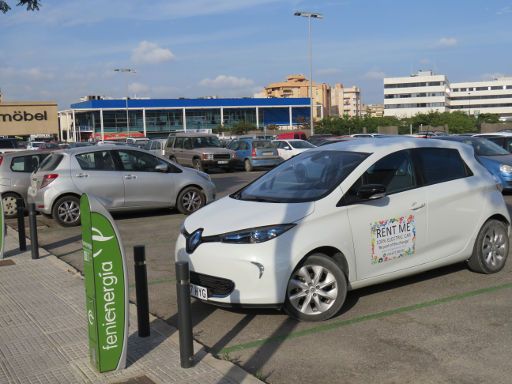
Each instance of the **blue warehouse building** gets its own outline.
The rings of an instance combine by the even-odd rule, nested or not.
[[[262,128],[269,125],[278,125],[293,126],[309,121],[310,111],[310,98],[222,98],[220,99],[94,99],[72,104],[70,109],[59,112],[62,139],[75,141],[86,140],[91,137],[102,139],[131,136],[137,134],[149,137],[167,137],[171,131],[204,130],[216,128],[221,125],[228,128],[242,121],[252,124],[258,128]]]

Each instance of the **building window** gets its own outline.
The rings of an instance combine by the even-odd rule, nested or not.
[[[491,86],[491,90],[501,90],[505,88],[502,86]]]

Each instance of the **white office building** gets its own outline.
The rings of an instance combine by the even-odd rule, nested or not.
[[[446,75],[436,75],[429,71],[419,71],[418,73],[405,77],[384,78],[384,116],[409,117],[413,116],[419,113],[426,113],[430,111],[444,112],[448,110],[446,101],[449,93],[449,87]]]
[[[486,81],[453,83],[450,84],[446,75],[437,75],[430,71],[419,71],[418,73],[405,77],[384,78],[384,116],[393,116],[401,118],[414,116],[419,113],[427,113],[431,111],[445,112],[450,111],[462,111],[472,115],[483,113],[491,113],[503,116],[512,116],[512,77],[504,77]]]

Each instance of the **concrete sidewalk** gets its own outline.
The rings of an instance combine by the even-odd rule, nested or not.
[[[137,334],[136,306],[130,303],[130,325],[128,347],[128,366],[125,370],[103,374],[96,372],[89,362],[88,351],[84,280],[72,267],[42,249],[40,260],[31,260],[30,251],[22,253],[17,252],[17,233],[10,229],[6,238],[5,259],[0,261],[0,383],[36,383],[40,384],[103,383],[145,384],[158,383],[198,383],[225,384],[238,383],[249,384],[261,382],[232,363],[216,359],[204,351],[199,344],[194,343],[196,366],[185,370],[180,367],[177,330],[161,320],[151,317],[151,337],[139,338]]]

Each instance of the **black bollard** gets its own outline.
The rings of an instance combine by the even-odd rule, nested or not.
[[[17,201],[17,218],[18,228],[19,246],[19,250],[21,251],[25,251],[27,250],[26,239],[25,224],[24,215],[24,201],[22,198],[18,198]]]
[[[188,263],[183,261],[175,262],[177,295],[178,313],[179,343],[180,349],[180,360],[182,368],[190,368],[193,364],[193,342],[190,297],[190,276]]]
[[[29,205],[29,224],[31,244],[31,251],[32,259],[39,259],[39,249],[38,245],[37,226],[36,212],[34,202]]]
[[[147,272],[145,260],[145,247],[141,245],[134,246],[134,266],[135,274],[136,296],[137,307],[138,333],[139,337],[146,337],[150,336],[149,313],[148,287],[147,280]]]

